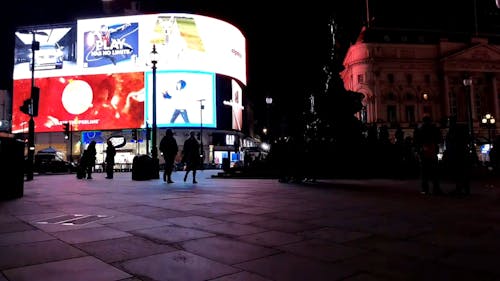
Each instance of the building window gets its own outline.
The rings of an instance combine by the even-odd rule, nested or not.
[[[390,101],[395,101],[396,99],[396,95],[392,92],[388,92],[387,95],[387,99]]]
[[[474,95],[474,102],[476,117],[479,120],[481,120],[482,116],[482,109],[481,96],[479,92],[476,92]]]
[[[424,80],[426,84],[430,84],[431,82],[431,76],[428,74],[427,74],[424,76]]]
[[[361,110],[360,117],[361,121],[364,123],[368,122],[367,121],[367,107],[365,106],[363,106]]]
[[[228,135],[230,134],[226,135],[226,145],[234,145],[235,143],[235,135]]]
[[[387,108],[387,120],[389,123],[393,123],[397,121],[396,108],[396,106],[392,105],[388,105]]]
[[[423,90],[422,95],[421,97],[423,101],[428,101],[430,97],[430,96],[428,91],[424,91]]]
[[[364,83],[364,78],[363,74],[358,74],[357,77],[358,83]]]
[[[392,83],[390,84],[394,83],[394,75],[392,73],[388,73],[390,74],[387,74],[387,78],[389,83]]]
[[[407,92],[406,95],[406,100],[410,101],[414,100],[414,96],[411,92]]]
[[[457,98],[456,93],[452,92],[450,92],[449,95],[449,99],[450,105],[449,103],[450,111],[450,115],[453,116],[457,116]]]
[[[431,106],[425,106],[424,105],[423,110],[424,115],[430,116],[431,118],[433,117],[432,114],[432,110]]]
[[[415,123],[415,110],[414,106],[406,106],[405,110],[406,120],[409,123]]]
[[[406,77],[407,84],[410,85],[412,82],[413,78],[411,74],[407,74]]]

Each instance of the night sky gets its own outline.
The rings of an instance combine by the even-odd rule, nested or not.
[[[322,68],[329,55],[327,47],[330,42],[328,24],[333,16],[343,36],[338,41],[345,50],[354,41],[369,15],[372,26],[406,28],[449,30],[471,32],[475,29],[474,12],[474,0],[457,1],[445,0],[435,0],[407,1],[387,0],[369,1],[369,14],[366,9],[367,0],[329,1],[289,1],[283,2],[253,1],[159,0],[142,0],[140,9],[146,12],[186,12],[215,17],[229,22],[240,28],[247,38],[248,83],[254,102],[264,105],[264,97],[270,95],[284,108],[302,103],[307,92],[316,87],[321,82]],[[12,50],[14,27],[22,25],[59,23],[96,16],[107,16],[101,11],[101,0],[29,1],[13,1],[14,9],[0,11],[4,24],[0,30],[7,38],[2,45],[2,54],[9,54]],[[481,16],[480,27],[486,26],[485,22],[495,25],[498,32],[500,23],[492,20],[500,18],[494,0],[476,0],[477,10]],[[0,56],[0,88],[11,89],[12,55]]]

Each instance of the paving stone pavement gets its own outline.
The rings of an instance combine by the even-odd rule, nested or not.
[[[161,180],[133,181],[130,173],[115,173],[114,180],[105,179],[105,174],[94,174],[93,180],[77,180],[74,174],[37,176],[24,184],[24,197],[0,201],[0,281],[42,280],[47,281],[83,281],[218,280],[262,281],[267,280],[346,280],[350,281],[391,280],[500,280],[500,181],[474,181],[471,195],[463,198],[421,195],[417,180],[321,180],[317,183],[301,184],[280,183],[275,179],[242,179],[213,177],[219,170],[199,171],[197,184],[182,181],[183,172],[174,172],[174,184],[167,184]],[[442,188],[449,192],[454,186],[445,182]],[[0,188],[10,188],[5,180]]]

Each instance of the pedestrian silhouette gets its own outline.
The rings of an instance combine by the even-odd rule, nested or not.
[[[430,116],[425,116],[422,121],[423,121],[422,125],[416,129],[414,138],[419,159],[420,166],[421,186],[421,193],[425,194],[429,194],[430,190],[429,189],[430,183],[432,183],[432,194],[437,195],[441,195],[443,193],[440,187],[438,154],[439,150],[439,146],[442,142],[441,130],[432,123]]]
[[[489,153],[489,165],[492,169],[493,175],[498,176],[500,175],[500,136],[497,136],[494,141]]]
[[[196,140],[194,131],[191,131],[189,138],[185,140],[183,147],[183,161],[185,164],[185,171],[184,182],[186,182],[189,172],[192,171],[193,179],[193,183],[197,183],[196,178],[196,173],[197,167],[200,162],[200,147],[198,141]]]
[[[458,196],[470,194],[470,176],[472,164],[472,161],[470,145],[470,135],[466,124],[457,124],[455,118],[451,118],[450,123],[449,130],[446,136],[445,143],[446,150],[443,157],[452,179],[455,185],[455,189],[449,194]]]
[[[166,181],[168,183],[173,183],[171,176],[174,168],[175,161],[178,151],[178,146],[175,138],[173,133],[171,129],[166,129],[165,136],[161,139],[159,148],[162,153],[165,162],[165,166],[163,178],[163,181]]]
[[[109,179],[113,179],[114,169],[115,160],[114,159],[116,154],[116,150],[111,140],[107,140],[107,144],[105,161],[106,173],[106,178]]]
[[[86,173],[87,177],[87,179],[92,179],[92,172],[95,164],[96,158],[96,142],[92,140],[84,151],[82,157],[80,161],[80,164]]]

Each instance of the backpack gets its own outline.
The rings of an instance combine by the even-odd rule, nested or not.
[[[424,143],[422,146],[422,156],[425,158],[432,158],[436,157],[437,153],[436,145],[431,143]]]

